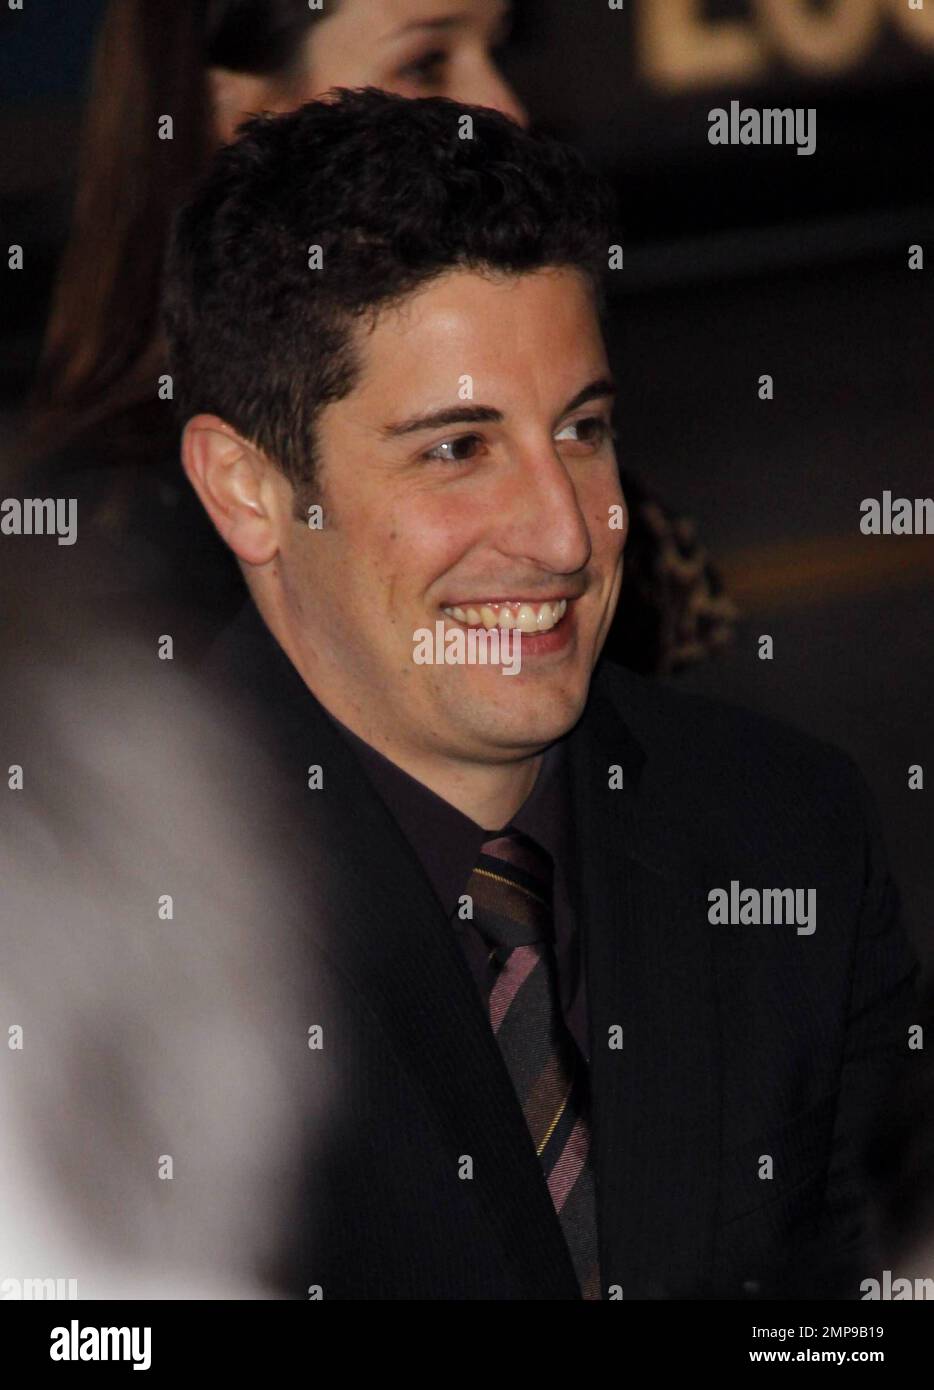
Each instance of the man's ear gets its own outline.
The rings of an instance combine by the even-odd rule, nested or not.
[[[220,535],[241,561],[251,565],[265,565],[277,556],[282,526],[288,522],[291,487],[287,481],[266,456],[217,416],[204,414],[189,419],[182,436],[181,456],[184,469],[201,502]]]

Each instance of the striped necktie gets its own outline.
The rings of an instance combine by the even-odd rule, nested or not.
[[[600,1299],[595,1196],[589,1159],[588,1080],[586,1065],[563,1017],[557,994],[557,972],[553,941],[551,856],[530,838],[509,828],[484,843],[467,889],[473,900],[474,925],[491,947],[488,963],[488,1010],[491,1024],[522,1108],[585,1299]]]

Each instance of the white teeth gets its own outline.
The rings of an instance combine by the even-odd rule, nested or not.
[[[525,633],[531,633],[537,631],[539,627],[538,616],[535,609],[529,604],[522,604],[519,609],[517,617],[517,624],[520,630]],[[548,610],[548,616],[551,617],[550,604]]]
[[[445,607],[442,611],[465,625],[473,627],[481,625],[488,629],[495,627],[506,630],[518,627],[523,633],[531,634],[547,632],[558,623],[567,611],[567,599],[537,604],[516,601],[481,605],[479,609],[473,606],[462,608],[458,606]]]

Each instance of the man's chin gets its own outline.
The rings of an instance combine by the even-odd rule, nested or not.
[[[573,693],[559,692],[547,701],[541,698],[493,701],[475,704],[461,712],[456,724],[462,734],[473,735],[472,741],[476,744],[476,756],[481,756],[484,747],[500,757],[534,755],[565,735],[575,726],[583,711],[587,696],[587,689]]]

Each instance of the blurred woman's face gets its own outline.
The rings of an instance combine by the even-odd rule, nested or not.
[[[332,13],[311,25],[294,69],[286,79],[260,79],[213,71],[218,139],[231,140],[239,122],[258,110],[286,111],[320,96],[333,87],[375,86],[408,97],[443,96],[464,102],[499,109],[525,125],[527,115],[495,65],[494,50],[505,40],[509,17],[507,0],[340,0]]]

